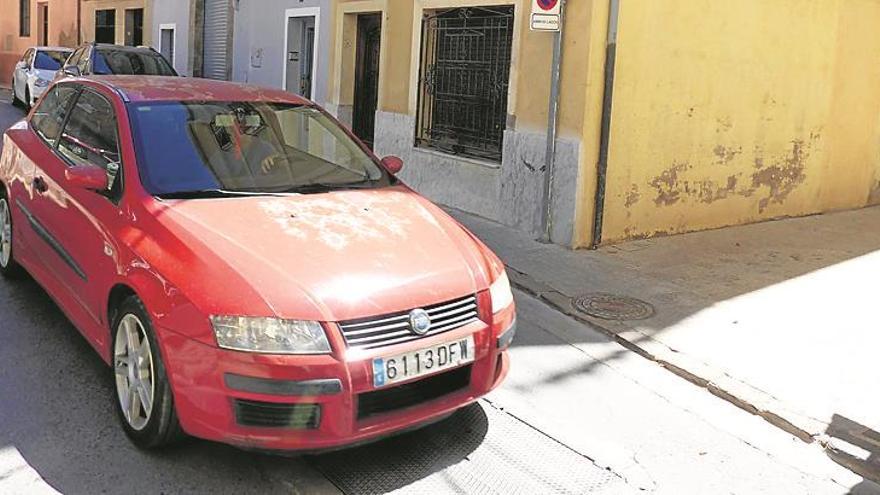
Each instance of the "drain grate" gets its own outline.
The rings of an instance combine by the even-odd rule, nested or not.
[[[579,296],[573,299],[572,304],[575,309],[585,314],[607,320],[640,320],[652,317],[655,313],[654,306],[644,301],[630,297],[604,293],[593,293]]]
[[[426,428],[359,448],[317,456],[313,460],[317,468],[345,494],[411,493],[416,494],[530,494],[543,493],[575,494],[621,492],[629,489],[620,477],[595,465],[591,461],[487,403],[482,402],[462,409],[448,419]]]

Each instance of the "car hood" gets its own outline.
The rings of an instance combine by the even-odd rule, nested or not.
[[[250,311],[245,306],[263,306],[279,317],[336,321],[400,311],[460,297],[487,288],[496,268],[492,268],[482,245],[443,211],[403,186],[370,190],[351,190],[312,195],[259,196],[247,198],[233,198],[161,201],[163,211],[157,216],[200,260],[210,260],[208,270],[200,270],[201,284],[211,296],[202,301],[211,314]],[[248,297],[259,297],[264,306],[255,301],[247,302]]]

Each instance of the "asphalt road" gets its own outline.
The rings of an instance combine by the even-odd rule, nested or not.
[[[513,365],[509,378],[497,392],[437,425],[361,448],[317,457],[281,457],[261,455],[192,438],[166,451],[146,453],[135,449],[126,439],[113,414],[111,372],[32,279],[11,282],[0,279],[0,493],[340,493],[378,493],[390,491],[417,493],[846,493],[872,493],[873,488],[829,461],[816,446],[805,444],[633,354],[588,327],[567,318],[524,294],[518,294],[520,333],[512,352]],[[0,126],[4,128],[22,116],[0,90]]]

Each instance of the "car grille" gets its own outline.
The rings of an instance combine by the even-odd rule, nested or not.
[[[349,348],[366,349],[371,349],[418,339],[428,336],[439,334],[459,328],[478,319],[476,296],[471,295],[460,299],[425,307],[431,321],[431,329],[424,335],[418,335],[412,332],[409,320],[409,311],[369,318],[346,321],[339,324],[346,342]]]
[[[417,405],[428,401],[433,400],[466,388],[470,383],[472,364],[432,376],[413,382],[361,394],[358,397],[358,419],[361,420],[374,415],[397,410]]]
[[[321,408],[319,404],[299,403],[294,404],[286,403],[272,403],[238,399],[234,399],[235,414],[237,423],[244,426],[302,429],[314,429],[318,427],[320,419]]]

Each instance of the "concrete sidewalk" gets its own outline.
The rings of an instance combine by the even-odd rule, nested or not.
[[[880,207],[772,222],[676,236],[635,241],[592,251],[573,251],[537,242],[509,228],[459,211],[451,213],[495,250],[508,265],[511,282],[564,312],[601,328],[625,346],[809,442],[820,441],[832,457],[867,478],[877,480],[880,469],[880,331],[876,318],[877,280],[880,273]],[[575,309],[572,299],[591,292],[634,297],[654,306],[655,315],[643,320],[612,320],[593,317]]]

